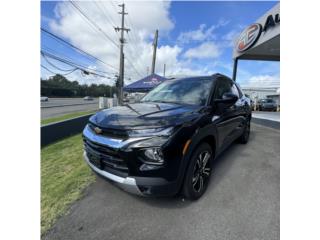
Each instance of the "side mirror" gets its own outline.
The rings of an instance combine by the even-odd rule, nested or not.
[[[229,92],[223,94],[222,99],[215,99],[214,102],[218,104],[223,104],[227,106],[231,106],[232,105],[238,100],[238,96],[233,93]]]

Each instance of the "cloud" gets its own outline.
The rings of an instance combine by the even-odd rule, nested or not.
[[[152,57],[152,43],[155,30],[159,29],[159,38],[166,37],[174,27],[174,23],[170,18],[170,2],[153,1],[151,2],[129,2],[125,2],[128,14],[125,18],[125,27],[131,28],[129,34],[125,33],[126,43],[124,46],[125,60],[125,85],[130,83],[139,79],[147,74],[147,68],[151,69]],[[51,19],[49,26],[51,31],[60,36],[62,36],[75,45],[99,58],[108,64],[114,66],[116,69],[111,68],[98,62],[90,63],[91,69],[97,69],[108,72],[107,76],[112,77],[118,72],[119,60],[119,49],[89,24],[69,2],[61,2],[56,5],[55,12],[55,19]],[[196,65],[189,59],[180,57],[184,49],[176,43],[169,45],[162,45],[157,48],[157,59],[155,72],[161,76],[163,73],[163,67],[166,63],[166,76],[187,75],[198,75],[213,74],[213,69],[204,65]],[[109,2],[80,2],[75,2],[81,9],[85,10],[86,15],[95,22],[111,38],[118,43],[119,34],[114,31],[113,26],[120,26],[120,16],[116,4]],[[78,70],[77,72],[67,75],[68,79],[88,84],[95,83],[113,84],[115,79],[108,79],[96,77],[89,75],[83,76]],[[214,43],[208,42],[203,45],[200,50],[212,52],[206,56],[203,52],[202,56],[194,54],[191,48],[187,55],[193,58],[199,58],[216,56],[219,51]],[[222,26],[229,23],[221,19],[214,27],[208,28],[204,25],[200,27],[206,35],[203,37],[207,37],[212,33],[212,29],[218,26]],[[81,64],[81,58],[73,60]],[[82,63],[88,67],[89,63]],[[201,35],[198,39],[202,39]]]
[[[239,24],[222,36],[221,40],[224,41],[224,45],[227,47],[234,47],[235,44],[237,39],[241,33],[245,28],[245,25]]]
[[[227,25],[231,21],[228,21],[224,19],[220,19],[217,24],[209,26],[208,29],[206,24],[200,24],[198,29],[194,30],[192,30],[180,33],[177,39],[178,42],[182,44],[188,43],[192,41],[207,41],[216,39],[216,35],[214,34],[214,30]]]
[[[197,30],[193,30],[186,32],[181,32],[177,39],[178,42],[184,44],[184,43],[188,43],[191,41],[198,41],[211,40],[215,38],[213,31],[215,28],[215,26],[211,26],[211,27],[206,29],[206,24],[201,24]]]
[[[205,42],[196,47],[188,49],[184,54],[183,56],[186,58],[193,59],[213,59],[218,57],[221,55],[222,51],[218,45],[216,43],[212,42]]]
[[[131,81],[137,80],[146,75],[147,67],[150,68],[152,59],[152,41],[155,30],[159,29],[160,36],[164,36],[175,27],[169,16],[170,2],[166,1],[140,2],[133,2],[129,1],[125,2],[127,15],[125,17],[125,27],[131,28],[129,34],[125,33],[126,44],[124,45],[125,61],[125,72],[127,79],[131,77]],[[93,27],[69,2],[61,2],[56,5],[55,12],[55,19],[51,19],[49,25],[51,30],[56,34],[65,38],[73,44],[87,52],[101,59],[109,65],[114,66],[115,69],[109,67],[96,61],[94,68],[111,73],[107,76],[113,76],[118,72],[119,60],[119,48]],[[93,21],[118,45],[119,33],[115,33],[114,26],[120,26],[120,16],[118,13],[120,9],[115,2],[85,2],[77,1],[76,4]],[[163,62],[172,63],[176,63],[178,54],[182,51],[178,46],[161,46],[157,52],[157,67]],[[89,78],[83,78],[80,74],[74,73],[68,78],[82,82],[89,82]],[[105,79],[101,80],[111,84],[111,80]],[[90,80],[94,81],[96,79],[91,77]]]
[[[279,87],[280,85],[280,76],[278,75],[254,75],[256,76],[251,76],[246,83],[247,84],[243,84],[243,86],[248,87]]]

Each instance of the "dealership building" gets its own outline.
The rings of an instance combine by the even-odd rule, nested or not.
[[[237,75],[238,62],[242,60],[249,60],[253,61],[257,60],[270,61],[280,61],[280,2],[273,7],[273,8],[268,11],[253,24],[249,26],[241,33],[236,42],[233,53],[234,66],[233,67],[233,80],[236,81]],[[256,100],[264,98],[271,98],[280,104],[280,87],[261,87],[258,86],[254,87],[242,87],[243,90],[251,99]]]
[[[274,100],[279,106],[280,104],[280,88],[278,87],[242,87],[243,92],[247,95],[255,102],[257,102],[258,99],[270,98]]]

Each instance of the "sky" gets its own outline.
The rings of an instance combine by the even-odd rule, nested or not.
[[[274,1],[257,1],[239,2],[227,1],[223,2],[207,1],[202,2],[182,1],[124,1],[127,14],[125,17],[125,27],[131,30],[127,33],[123,33],[126,40],[124,47],[125,63],[125,85],[138,80],[150,73],[152,61],[152,46],[155,30],[159,29],[156,66],[155,72],[162,76],[165,63],[166,65],[166,76],[185,76],[210,75],[218,72],[231,77],[233,65],[232,55],[234,42],[244,28],[254,22],[267,11],[278,3]],[[56,73],[65,74],[68,79],[83,84],[101,83],[114,84],[119,67],[119,40],[120,34],[114,30],[115,26],[121,26],[120,7],[121,1],[87,2],[58,2],[41,2],[41,27],[99,59],[90,57],[53,38],[47,33],[41,30],[41,51],[48,53],[81,65],[92,72],[97,73],[101,76],[91,74],[87,75],[72,67],[48,57],[41,57],[41,79],[47,79]],[[280,63],[265,61],[239,61],[237,80],[241,86],[258,86],[262,87],[279,86],[280,82]]]

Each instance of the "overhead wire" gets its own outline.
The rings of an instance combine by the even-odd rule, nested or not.
[[[95,27],[95,29],[105,36],[106,38],[118,48],[119,48],[119,45],[108,36],[101,28],[98,24],[94,22],[91,18],[86,15],[83,11],[75,2],[70,0],[71,1],[69,1],[76,10],[78,10],[79,14],[80,14],[86,19],[87,19],[88,22],[92,24],[91,25]]]
[[[86,73],[101,77],[109,78],[109,76],[102,75],[101,73],[108,74],[113,74],[111,73],[105,72],[100,70],[90,69],[80,64],[72,62],[54,55],[49,53],[42,50],[41,49],[41,54],[53,59],[59,61],[68,65],[76,68]]]
[[[77,70],[79,69],[76,68],[73,70],[67,73],[57,73],[52,71],[43,65],[41,63],[41,67],[48,71],[49,72],[56,75],[57,74],[61,75],[66,76],[72,73]]]
[[[43,53],[42,55],[44,59],[45,59],[47,63],[58,70],[66,72],[69,72],[75,69],[76,69],[78,68],[68,69],[63,69],[57,66],[50,61],[48,59]]]
[[[45,32],[47,34],[53,38],[73,48],[90,57],[108,66],[109,67],[116,69],[115,67],[109,64],[98,58],[87,52],[72,44],[65,40],[53,33],[47,30],[48,29],[41,28],[41,31]]]

